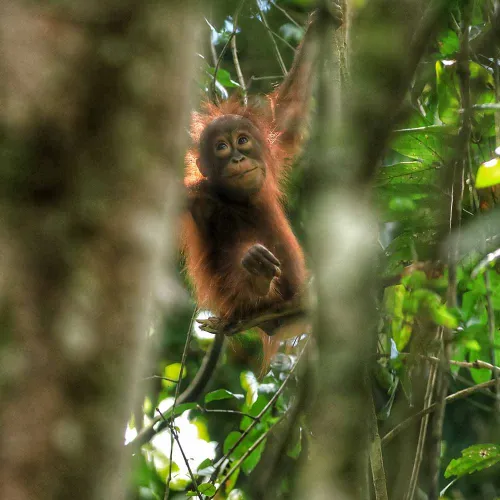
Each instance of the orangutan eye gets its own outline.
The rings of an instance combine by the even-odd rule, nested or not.
[[[246,136],[243,135],[238,138],[238,145],[243,145],[249,142],[249,140],[247,136]]]
[[[221,151],[226,149],[228,148],[228,144],[222,141],[221,141],[216,144],[216,149],[217,151]]]

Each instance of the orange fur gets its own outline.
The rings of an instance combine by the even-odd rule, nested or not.
[[[273,116],[272,110],[244,107],[232,98],[219,106],[205,104],[202,111],[193,115],[191,134],[195,146],[186,154],[185,183],[189,197],[202,200],[207,194],[202,187],[204,178],[197,167],[198,147],[201,133],[212,120],[227,114],[237,114],[250,120],[261,132],[267,143],[264,149],[264,159],[267,169],[266,180],[261,190],[254,196],[248,209],[235,208],[229,204],[216,207],[214,219],[215,234],[207,234],[198,226],[190,212],[185,214],[183,220],[183,245],[188,273],[191,279],[199,305],[210,310],[219,317],[232,321],[270,310],[277,310],[299,294],[306,279],[306,270],[302,250],[291,229],[284,210],[282,189],[292,151],[287,142],[282,144]],[[273,281],[270,291],[265,297],[260,296],[252,289],[251,280],[246,270],[240,265],[241,259],[250,246],[256,243],[264,244],[280,261],[283,275]],[[264,369],[268,367],[271,358],[277,351],[280,341],[278,337],[270,337],[263,332]],[[231,240],[220,239],[225,227],[231,227]]]
[[[210,310],[219,317],[232,321],[237,320],[269,310],[277,310],[298,295],[306,279],[306,270],[302,250],[291,229],[283,207],[283,187],[291,157],[295,152],[297,141],[290,141],[280,130],[275,115],[277,92],[269,97],[268,106],[261,108],[253,106],[244,107],[234,97],[218,106],[206,103],[200,112],[193,114],[191,133],[194,146],[186,155],[185,185],[188,191],[188,196],[198,202],[211,195],[203,185],[204,178],[197,167],[198,147],[201,135],[205,127],[215,119],[228,114],[235,114],[247,118],[258,128],[265,140],[264,159],[267,169],[267,175],[263,187],[252,199],[247,210],[229,205],[216,205],[211,227],[215,227],[214,233],[206,234],[195,221],[191,213],[186,213],[183,219],[183,245],[188,273],[191,279],[199,305]],[[274,279],[269,293],[262,298],[252,289],[252,280],[240,263],[245,252],[255,243],[264,244],[281,262],[282,277]],[[267,369],[271,358],[277,352],[280,342],[279,336],[271,337],[262,332],[263,348],[263,369]],[[225,234],[230,227],[231,237],[227,239]]]

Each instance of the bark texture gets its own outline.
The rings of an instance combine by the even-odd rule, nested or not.
[[[90,0],[83,2],[38,2],[3,0],[0,7],[0,324],[0,497],[9,500],[124,499],[127,461],[123,452],[124,431],[147,350],[147,338],[159,292],[168,300],[174,277],[165,274],[176,249],[176,224],[189,106],[189,91],[194,68],[196,2],[136,2],[128,0]]]

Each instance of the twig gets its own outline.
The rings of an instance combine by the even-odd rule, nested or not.
[[[415,421],[426,415],[435,411],[438,406],[437,403],[433,403],[430,407],[425,408],[403,421],[385,435],[382,439],[382,446],[386,445],[394,439],[398,435]],[[475,393],[495,385],[496,381],[494,380],[489,380],[489,381],[469,387],[446,397],[445,402],[448,404],[460,399],[465,398]]]
[[[174,439],[177,444],[181,453],[191,479],[195,488],[197,495],[200,500],[203,500],[197,484],[195,476],[191,469],[189,462],[180,443],[177,433],[174,427],[171,419],[165,419],[161,411],[157,407],[156,410],[160,415],[168,424],[172,438],[171,450],[170,455],[170,465],[172,463],[173,441]],[[169,493],[169,485],[171,478],[171,465],[169,467],[169,475],[168,480],[166,484],[166,490],[164,500],[168,499]]]
[[[295,363],[286,377],[276,392],[270,400],[257,416],[256,418],[241,435],[238,439],[225,455],[223,455],[216,465],[210,480],[214,481],[223,462],[230,457],[233,452],[252,430],[263,417],[268,410],[275,404],[294,372],[307,346],[307,340],[302,350],[299,354]]]
[[[376,500],[388,500],[387,488],[384,467],[380,435],[379,436],[378,424],[374,401],[372,394],[371,403],[371,422],[372,440],[370,448],[370,463]]]
[[[238,16],[236,15],[233,22],[233,28],[235,35],[231,37],[231,50],[234,64],[237,76],[241,89],[242,89],[244,105],[247,106],[248,102],[247,90],[243,74],[241,68],[238,56],[236,41],[236,36]]]
[[[471,130],[472,111],[471,106],[469,58],[470,54],[469,41],[469,30],[471,23],[473,0],[467,0],[463,5],[460,44],[460,50],[457,57],[457,72],[459,83],[461,102],[463,109],[461,127],[457,140],[457,156],[452,160],[451,171],[452,192],[449,221],[449,234],[460,230],[461,222],[461,212],[464,188],[464,174],[467,161]],[[430,466],[429,476],[430,474],[429,500],[435,500],[439,499],[439,477],[441,465],[441,449],[446,400],[449,384],[449,379],[446,374],[450,367],[452,331],[444,327],[443,332],[442,369],[438,376],[436,401],[438,405],[433,424],[429,462]],[[457,306],[457,259],[459,240],[458,235],[450,244],[448,255],[448,276],[447,305],[452,308]]]
[[[224,484],[241,465],[257,448],[268,436],[274,428],[280,424],[286,416],[286,414],[283,414],[276,423],[275,423],[255,441],[233,466],[223,478],[220,482],[214,494],[211,498],[214,498]]]
[[[143,379],[144,381],[148,380],[157,379],[164,380],[172,383],[177,384],[181,381],[162,376],[156,375],[151,375],[153,376],[146,377]]]
[[[210,48],[212,60],[212,64],[213,64],[215,68],[216,63],[217,65],[218,58],[216,50],[214,43],[212,39],[212,33],[210,33]]]
[[[236,24],[233,24],[233,30],[230,35],[229,38],[223,47],[220,53],[215,66],[213,78],[212,83],[212,92],[215,97],[216,94],[216,88],[217,74],[224,55],[231,42],[232,38],[236,35],[236,31],[237,27]],[[233,17],[235,20],[239,15],[240,11],[241,11],[246,0],[241,0],[239,4]]]
[[[275,39],[271,30],[270,29],[263,11],[262,10],[259,3],[259,0],[256,0],[256,5],[263,24],[266,28],[269,34],[278,62],[283,73],[285,75],[288,73],[285,65],[281,55]]]
[[[275,80],[284,78],[284,76],[282,75],[274,75],[272,76],[260,76],[262,77],[251,76],[249,81],[253,81],[270,80]]]
[[[277,4],[276,3],[274,0],[271,0],[272,5],[283,13],[295,26],[299,28],[303,31],[303,26],[300,25],[284,8]]]
[[[452,377],[458,382],[461,382],[466,387],[471,387],[475,385],[470,379],[457,374]],[[482,404],[472,400],[468,400],[467,402],[483,410],[483,411],[487,411],[491,412],[492,411],[491,407]],[[495,399],[495,395],[489,390],[485,389],[478,392],[486,397],[491,399]]]
[[[266,312],[253,317],[242,320],[223,328],[214,329],[209,326],[203,324],[208,320],[199,320],[201,330],[214,334],[220,334],[226,336],[232,336],[243,331],[245,331],[258,326],[269,321],[278,319],[295,317],[300,318],[307,315],[307,311],[302,305],[297,307],[293,307],[277,312]]]
[[[491,371],[496,370],[500,370],[500,367],[492,365],[492,364],[481,360],[477,360],[470,362],[450,360],[450,364],[461,367],[471,369],[486,369]],[[417,356],[433,363],[439,364],[441,361],[438,357],[420,354],[417,354]],[[406,353],[399,353],[398,357],[405,358],[415,356],[414,354]],[[390,354],[378,354],[377,357],[380,358],[390,358]]]
[[[261,461],[266,460],[263,464],[261,478],[253,478],[251,494],[253,498],[258,498],[264,500],[276,499],[276,491],[281,483],[281,479],[287,469],[285,462],[287,459],[287,451],[294,438],[294,431],[297,427],[300,418],[305,408],[310,408],[312,400],[316,397],[316,387],[310,385],[314,383],[313,369],[310,357],[306,355],[306,359],[302,366],[301,373],[297,375],[298,386],[295,395],[293,405],[287,415],[286,429],[282,432],[277,434],[274,440],[274,446],[266,449],[268,453],[267,457],[263,457]]]
[[[223,349],[225,337],[217,334],[210,350],[205,356],[201,366],[195,377],[186,389],[178,396],[177,405],[185,403],[196,401],[210,380],[214,372]],[[149,426],[145,428],[137,435],[135,439],[130,442],[125,446],[130,449],[135,451],[142,445],[148,442],[157,434],[163,430],[168,426],[159,415],[153,419]]]
[[[255,421],[259,421],[258,417],[253,416],[247,413],[242,412],[240,411],[228,409],[208,409],[204,407],[199,406],[200,411],[204,413],[219,413],[232,414],[247,417]]]
[[[285,39],[273,30],[267,25],[264,24],[264,28],[274,37],[279,40],[294,52],[296,52],[297,49],[290,43]]]
[[[172,475],[173,455],[173,446],[175,435],[173,427],[173,421],[175,417],[175,406],[176,408],[180,388],[180,384],[177,383],[174,397],[174,401],[172,407],[172,413],[169,421],[171,432],[169,466],[169,471],[164,498],[164,500],[168,500],[170,488],[169,487]],[[179,379],[181,379],[185,364],[188,348],[191,338],[194,321],[198,311],[196,307],[191,317],[186,339],[181,359],[181,363],[179,375]],[[158,408],[156,408],[163,421],[168,422]],[[193,476],[193,481],[198,492],[198,490]],[[178,442],[178,444],[184,457],[184,454]],[[187,464],[189,472],[192,474],[189,468],[189,464]]]
[[[418,484],[420,468],[423,458],[423,454],[427,435],[427,431],[429,419],[429,414],[425,415],[420,423],[419,433],[413,466],[408,489],[405,500],[413,500]],[[424,408],[431,406],[437,375],[438,364],[442,361],[438,358],[434,359],[438,362],[431,367],[424,398]],[[438,331],[438,337],[441,334],[440,329]]]

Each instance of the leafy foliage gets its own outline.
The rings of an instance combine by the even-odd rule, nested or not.
[[[454,476],[458,476],[459,477],[479,471],[492,466],[500,462],[500,446],[493,444],[478,444],[467,448],[462,451],[462,457],[457,459],[453,459],[448,466],[445,472],[445,477],[448,478]]]

